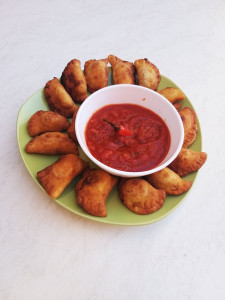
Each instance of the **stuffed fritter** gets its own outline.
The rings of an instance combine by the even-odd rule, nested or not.
[[[54,199],[58,198],[65,189],[73,179],[85,169],[88,164],[82,160],[79,156],[72,154],[68,154],[60,157],[56,162],[42,170],[37,173],[38,180],[42,186],[48,194],[48,195]]]
[[[124,61],[117,57],[113,55],[109,55],[108,58],[108,60],[112,67],[113,81],[114,84],[135,84],[135,69],[133,63],[126,61]]]
[[[193,182],[189,181],[183,180],[180,176],[167,167],[159,171],[149,175],[146,177],[147,181],[151,184],[156,188],[165,190],[167,194],[174,195],[179,195],[185,192],[191,188]]]
[[[67,92],[63,86],[56,77],[46,83],[44,90],[44,93],[45,97],[50,109],[51,110],[60,114],[66,117],[72,117],[74,113],[78,108],[73,101],[71,97]]]
[[[69,138],[67,134],[59,132],[48,132],[34,137],[27,143],[25,151],[28,153],[43,154],[53,155],[58,154],[77,154],[78,156],[78,149],[76,144]]]
[[[197,126],[197,117],[195,112],[192,108],[188,107],[184,107],[183,109],[179,111],[183,124],[184,128],[184,137],[183,148],[187,148],[195,141],[197,134],[198,129]]]
[[[145,180],[140,178],[134,178],[130,179],[121,179],[119,183],[119,195],[121,200],[127,208],[137,214],[144,215],[152,213],[158,210],[163,206],[166,196],[166,192],[162,189],[156,189],[149,183]]]
[[[156,91],[163,96],[173,104],[177,101],[181,100],[181,101],[185,99],[185,95],[184,94],[180,89],[173,87],[168,87],[161,90]]]
[[[102,217],[107,217],[106,201],[109,194],[112,189],[117,182],[117,178],[100,169],[89,169],[84,172],[82,177],[75,187],[75,190],[77,198],[77,203],[88,213],[95,216]]]
[[[28,132],[30,136],[35,136],[45,132],[58,132],[67,130],[70,126],[70,124],[69,120],[65,117],[55,112],[51,111],[44,111],[40,110],[38,111],[32,115],[28,122],[27,127]]]
[[[66,90],[72,98],[74,102],[82,103],[87,97],[88,96],[87,91],[87,86],[85,77],[83,72],[81,69],[81,64],[79,60],[77,59],[73,59],[68,63],[63,72],[61,78],[62,85],[64,86]]]
[[[142,59],[139,59],[134,62],[135,67],[137,72],[137,75],[138,85],[146,87],[153,90],[157,90],[158,87],[161,79],[160,73],[158,68],[153,64],[146,58]]]
[[[86,61],[84,67],[84,74],[86,79],[88,91],[92,93],[104,87],[108,86],[108,69],[107,65],[108,63],[108,59],[106,58],[107,59],[94,60],[96,59]]]
[[[173,162],[169,165],[169,168],[179,175],[181,177],[182,177],[190,173],[198,170],[202,167],[205,162],[207,158],[207,154],[204,152],[198,152],[190,149],[182,148],[180,152]]]

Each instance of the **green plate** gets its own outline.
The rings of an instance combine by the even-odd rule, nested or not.
[[[113,189],[107,199],[106,206],[107,204],[107,217],[103,218],[99,217],[95,217],[86,213],[77,203],[74,188],[81,176],[77,176],[64,191],[55,201],[68,210],[80,216],[99,222],[122,225],[146,225],[160,220],[172,212],[181,202],[190,191],[178,196],[167,196],[164,204],[162,208],[156,212],[148,215],[139,215],[132,212],[122,204],[118,196],[117,184]],[[43,197],[49,197],[37,180],[37,172],[41,170],[56,161],[59,156],[52,156],[33,154],[27,154],[25,151],[25,146],[31,138],[27,131],[27,123],[30,117],[38,110],[50,110],[44,96],[44,90],[43,88],[38,91],[24,103],[19,112],[17,120],[17,137],[20,154],[27,169],[37,185],[43,190]],[[196,151],[201,151],[202,143],[200,127],[198,121],[198,134],[194,143],[190,148]],[[158,89],[161,89],[167,87],[179,87],[169,79],[164,76],[161,76],[161,81]],[[198,172],[194,172],[183,178],[194,182]],[[188,106],[194,109],[193,106],[187,97],[186,97],[183,103],[182,107]],[[86,160],[89,161],[81,149],[79,149],[81,157]],[[112,84],[111,75],[111,71],[109,77],[109,83]],[[92,162],[90,166],[94,166]]]

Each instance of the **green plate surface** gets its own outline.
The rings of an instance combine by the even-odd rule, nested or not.
[[[84,211],[77,203],[74,188],[81,176],[77,176],[69,185],[60,196],[58,199],[51,201],[55,201],[62,206],[80,216],[100,222],[121,225],[144,225],[153,223],[165,217],[176,208],[190,191],[178,196],[167,196],[163,207],[155,213],[147,215],[139,215],[132,212],[123,205],[118,196],[117,184],[109,195],[106,202],[107,208],[107,217],[103,218],[91,216]],[[27,131],[27,122],[34,113],[39,110],[50,110],[44,96],[44,90],[43,88],[38,91],[24,103],[19,112],[17,120],[17,137],[19,150],[24,163],[27,169],[37,185],[43,190],[43,197],[49,197],[37,180],[37,172],[41,170],[56,161],[60,156],[52,156],[33,154],[27,154],[25,151],[25,147],[31,138]],[[190,148],[196,151],[201,151],[202,145],[200,126],[198,121],[198,134],[196,140]],[[167,87],[179,87],[169,79],[161,75],[161,81],[158,89],[161,89]],[[197,172],[194,172],[182,178],[194,182]],[[188,106],[194,109],[189,99],[186,97],[183,102],[182,107]],[[89,162],[89,160],[79,147],[80,156]],[[112,84],[111,73],[110,71],[109,78],[109,83]],[[92,162],[90,166],[94,166]]]

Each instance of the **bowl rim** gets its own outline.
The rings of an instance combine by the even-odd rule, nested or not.
[[[183,123],[181,119],[182,118],[177,118],[183,130],[181,130],[181,137],[178,144],[176,150],[169,159],[168,159],[162,164],[160,164],[152,169],[149,170],[136,172],[119,170],[108,166],[104,164],[95,158],[91,153],[88,148],[83,142],[80,135],[79,124],[79,118],[82,112],[87,106],[90,101],[92,101],[92,96],[96,97],[98,94],[102,93],[107,89],[114,89],[124,87],[129,88],[141,89],[153,94],[157,95],[157,97],[166,102],[168,106],[170,106],[173,111],[177,117],[179,116],[179,113],[170,101],[156,91],[150,89],[142,86],[130,84],[118,84],[116,85],[112,85],[104,87],[89,95],[85,100],[80,106],[77,112],[75,120],[75,130],[77,139],[79,144],[81,148],[89,159],[96,165],[100,168],[113,175],[121,177],[133,178],[136,177],[143,177],[159,171],[166,167],[176,158],[180,151],[182,147],[184,138],[184,132]],[[101,109],[101,107],[93,111],[92,114],[99,109]],[[109,105],[114,103],[107,103],[104,105]],[[88,121],[91,118],[89,117]],[[163,118],[160,116],[159,114],[160,118]],[[85,128],[87,124],[86,122]],[[138,105],[140,104],[135,104]]]

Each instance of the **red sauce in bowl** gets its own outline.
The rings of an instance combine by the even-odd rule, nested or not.
[[[115,169],[131,172],[139,172],[148,170],[153,168],[160,164],[168,153],[170,146],[170,133],[168,128],[164,121],[156,114],[152,111],[136,104],[114,104],[112,105],[107,105],[96,111],[88,121],[85,132],[86,144],[91,154],[98,160],[104,164]],[[118,125],[122,125],[134,134],[131,136],[123,136],[117,133],[109,123],[103,121],[104,118]]]

